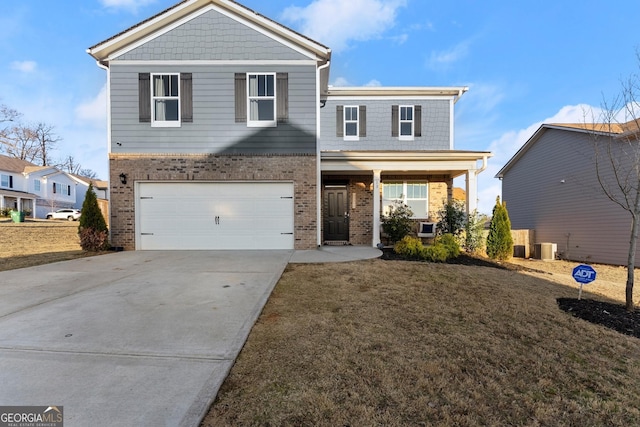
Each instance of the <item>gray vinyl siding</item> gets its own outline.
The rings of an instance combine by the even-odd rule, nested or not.
[[[315,154],[316,140],[316,89],[316,74],[314,66],[276,66],[268,69],[258,66],[208,66],[204,65],[174,66],[146,66],[120,65],[113,63],[111,67],[111,114],[112,152],[119,153],[252,154]],[[235,123],[234,74],[238,72],[288,72],[289,117],[287,123],[279,123],[275,128],[249,128],[246,123]],[[181,123],[180,128],[165,128],[151,127],[151,123],[140,123],[138,107],[138,73],[170,73],[187,72],[192,73],[193,96],[193,123]]]
[[[505,174],[502,181],[503,198],[506,202],[513,229],[534,229],[537,243],[549,242],[557,244],[559,254],[568,259],[581,262],[592,262],[622,265],[626,263],[630,233],[631,218],[629,213],[610,201],[603,193],[597,181],[594,162],[593,145],[589,135],[573,131],[546,129],[541,136],[519,160]],[[640,261],[639,255],[635,263]]]
[[[211,10],[177,27],[118,57],[114,61],[121,60],[272,60],[276,58],[280,60],[296,60],[309,59],[300,53],[257,31],[252,29],[237,21],[214,10]]]
[[[450,126],[451,117],[450,112],[451,104],[448,99],[444,100],[372,100],[362,99],[336,100],[329,98],[321,111],[321,151],[336,150],[447,150],[451,148],[450,141],[451,137]],[[402,141],[397,137],[391,137],[391,117],[392,105],[422,105],[421,115],[422,133],[412,141]],[[361,138],[357,141],[345,141],[343,137],[337,136],[336,127],[336,109],[337,105],[366,105],[366,136]]]

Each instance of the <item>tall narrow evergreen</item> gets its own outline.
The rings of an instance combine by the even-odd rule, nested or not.
[[[493,211],[493,215],[490,224],[490,228],[486,243],[488,256],[493,259],[505,260],[510,258],[513,253],[513,239],[511,233],[511,225],[506,206],[506,202],[500,202],[500,198],[498,195]]]
[[[92,184],[90,184],[85,196],[85,199],[83,203],[81,216],[79,222],[79,226],[80,242],[83,249],[89,251],[98,251],[108,249],[108,229],[104,218],[98,205],[97,198],[93,190]]]

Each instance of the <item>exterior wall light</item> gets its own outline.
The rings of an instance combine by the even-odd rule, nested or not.
[[[119,174],[120,182],[124,185],[128,184],[127,183],[127,175],[124,173]]]

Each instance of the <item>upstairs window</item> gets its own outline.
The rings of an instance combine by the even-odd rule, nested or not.
[[[336,108],[336,136],[341,137],[346,141],[356,141],[366,136],[366,106],[346,106],[338,105]]]
[[[278,123],[285,123],[289,121],[288,108],[288,73],[235,73],[235,123],[246,123],[246,127],[276,127]]]
[[[53,182],[53,193],[56,194],[66,195],[71,196],[71,186],[69,185],[65,185],[58,183]]]
[[[7,188],[13,188],[13,176],[9,175],[2,174],[1,176],[0,174],[0,186]]]
[[[410,141],[417,137],[421,137],[421,129],[422,125],[421,120],[421,115],[422,107],[419,105],[393,105],[391,118],[392,120],[392,137],[397,137],[401,140]]]
[[[192,73],[165,73],[161,74],[139,73],[138,77],[139,123],[150,123],[154,127],[180,127],[182,123],[193,123],[193,114]]]
[[[180,125],[180,108],[179,85],[179,74],[153,74],[151,79],[152,89],[152,126],[161,127],[176,127]]]
[[[275,115],[276,109],[276,99],[275,74],[247,74],[248,112],[248,126],[253,127],[265,127],[276,126],[276,119]]]
[[[41,191],[41,181],[37,179],[35,180],[34,181],[34,191],[39,192]]]
[[[400,132],[399,135],[400,139],[413,139],[414,135],[413,131],[414,111],[413,106],[399,106],[399,128]]]

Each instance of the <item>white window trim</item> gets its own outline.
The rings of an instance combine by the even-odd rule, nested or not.
[[[34,179],[33,183],[34,185],[34,191],[36,192],[40,192],[41,190],[41,180],[37,179]]]
[[[277,127],[277,117],[278,113],[277,106],[277,77],[275,72],[247,72],[246,77],[247,114],[246,112],[247,120],[247,127],[256,127],[260,128],[269,127]],[[274,96],[250,96],[250,76],[273,76],[274,87],[273,90]],[[273,99],[273,120],[251,120],[251,99],[260,99],[264,100]]]
[[[398,128],[398,132],[399,140],[410,141],[414,141],[415,129],[415,110],[414,105],[399,105],[398,114],[398,121],[399,119]],[[412,112],[412,120],[402,120],[402,108],[410,108]],[[411,123],[411,135],[402,135],[402,123]]]
[[[402,184],[402,189],[401,198],[395,199],[383,199],[383,210],[385,206],[385,201],[390,200],[397,200],[407,205],[409,200],[426,200],[426,212],[424,216],[414,214],[411,219],[425,219],[429,218],[429,182],[420,180],[412,180],[410,181],[395,181],[383,182],[382,186],[393,184]],[[426,185],[426,198],[415,198],[409,199],[407,195],[408,193],[408,184],[422,184]]]
[[[181,97],[180,88],[181,84],[180,79],[180,73],[151,73],[150,77],[151,115],[151,127],[181,127]],[[166,99],[170,100],[178,98],[178,121],[164,121],[156,120],[155,101],[157,99]],[[173,76],[177,76],[177,87],[178,95],[177,97],[171,96],[154,96],[154,76]]]
[[[343,105],[343,141],[360,141],[359,129],[360,131],[360,111],[358,105]],[[346,115],[349,108],[355,108],[356,112],[357,120],[351,120],[347,121]],[[347,135],[347,123],[354,123],[355,121],[356,127],[356,135]]]

